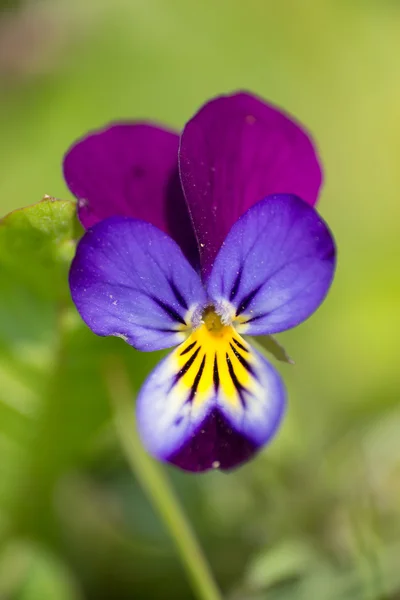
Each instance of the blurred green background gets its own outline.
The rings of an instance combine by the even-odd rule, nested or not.
[[[400,426],[398,341],[400,330],[400,2],[380,0],[136,0],[52,0],[48,2],[0,2],[0,215],[40,200],[44,194],[70,199],[61,174],[62,155],[71,142],[92,128],[120,118],[147,118],[180,128],[202,103],[214,95],[242,88],[254,91],[289,111],[308,126],[317,141],[325,167],[326,181],[319,207],[336,236],[339,258],[336,280],[327,301],[310,321],[279,337],[297,365],[279,365],[290,392],[289,413],[276,439],[255,461],[231,474],[211,473],[196,477],[165,468],[191,521],[225,597],[230,600],[399,600],[400,596]],[[113,425],[104,365],[116,357],[125,364],[135,390],[158,357],[140,355],[119,340],[96,338],[82,325],[70,305],[65,281],[67,265],[73,251],[70,209],[65,205],[65,221],[53,225],[51,210],[43,215],[41,233],[32,235],[37,218],[15,214],[0,231],[0,600],[113,600],[194,597],[169,535],[126,464]]]

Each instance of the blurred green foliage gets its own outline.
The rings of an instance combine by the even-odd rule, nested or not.
[[[201,5],[181,0],[87,1],[28,3],[30,16],[21,29],[24,6],[7,18],[6,26],[13,29],[5,50],[5,21],[0,21],[0,210],[2,214],[40,200],[46,193],[66,199],[70,198],[61,176],[61,157],[70,143],[90,129],[120,118],[148,118],[180,128],[202,102],[215,94],[247,87],[288,110],[310,127],[325,163],[326,183],[319,207],[338,239],[339,263],[335,284],[325,304],[310,321],[278,338],[297,365],[278,365],[289,387],[290,403],[284,426],[272,445],[250,464],[229,475],[213,473],[196,477],[168,470],[226,597],[232,600],[393,600],[400,596],[400,432],[398,342],[400,327],[399,228],[400,206],[400,5],[396,2],[325,0],[220,0],[204,0]],[[72,203],[47,201],[3,219],[0,231],[0,600],[58,600],[193,597],[170,539],[125,464],[110,419],[110,407],[104,371],[116,356],[126,367],[135,390],[159,357],[137,353],[120,340],[96,338],[79,320],[68,298],[67,269],[78,233]],[[33,24],[40,35],[27,36],[26,23]]]

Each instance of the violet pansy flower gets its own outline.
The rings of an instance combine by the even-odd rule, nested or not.
[[[147,450],[156,457],[190,471],[202,471],[212,468],[230,469],[249,459],[272,438],[281,421],[285,405],[285,390],[279,373],[252,345],[246,336],[274,334],[293,327],[308,318],[320,306],[332,281],[335,264],[335,245],[330,231],[313,207],[321,184],[321,173],[315,150],[305,131],[286,115],[250,94],[241,93],[209,101],[186,125],[181,136],[150,124],[116,124],[78,141],[65,156],[64,171],[69,188],[78,199],[79,216],[87,231],[78,245],[70,273],[70,292],[81,317],[97,335],[117,335],[139,350],[148,351],[177,347],[150,373],[139,394],[136,407],[139,432]]]

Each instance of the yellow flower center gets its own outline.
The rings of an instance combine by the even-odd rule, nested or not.
[[[239,406],[244,400],[244,390],[251,386],[254,358],[249,345],[237,332],[232,325],[226,325],[212,307],[207,307],[202,314],[201,325],[192,331],[191,335],[187,339],[175,352],[177,377],[177,384],[181,389],[182,394],[188,394],[192,401],[200,403],[212,394],[216,394],[220,391],[229,403]]]

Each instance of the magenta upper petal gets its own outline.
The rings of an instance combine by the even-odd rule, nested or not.
[[[195,267],[198,263],[198,250],[192,226],[180,184],[178,170],[178,151],[179,137],[176,133],[144,123],[119,123],[91,133],[74,144],[66,153],[63,166],[65,179],[70,190],[77,198],[79,203],[78,212],[83,226],[87,228],[110,216],[128,216],[149,222],[171,236],[180,246],[186,256]]]
[[[229,96],[222,96],[207,103],[187,124],[181,137],[179,156],[179,165],[182,184],[200,247],[200,253],[203,276],[208,276],[219,248],[234,223],[247,209],[266,196],[277,193],[288,193],[298,196],[311,205],[316,203],[322,180],[322,174],[317,154],[310,137],[300,125],[276,108],[247,93],[240,93]]]

